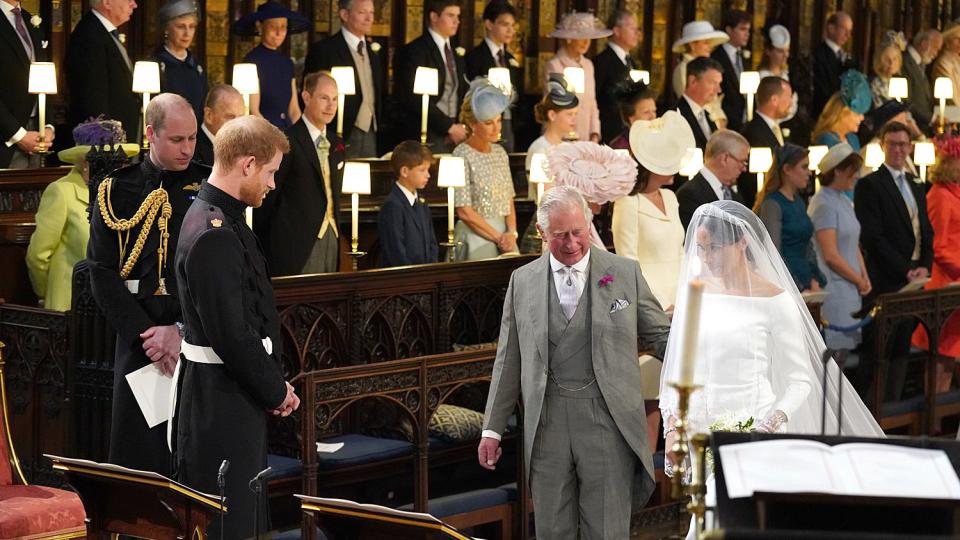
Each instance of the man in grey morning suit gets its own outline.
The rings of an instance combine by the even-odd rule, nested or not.
[[[578,538],[586,540],[628,538],[631,510],[647,501],[654,487],[652,456],[648,446],[638,358],[638,336],[644,339],[650,350],[662,358],[670,323],[649,289],[635,261],[590,248],[590,209],[575,187],[555,187],[544,196],[537,214],[538,228],[549,245],[549,253],[513,272],[506,296],[497,351],[478,456],[481,466],[492,470],[501,454],[500,438],[522,392],[524,405],[524,450],[535,511],[537,539],[545,540]]]

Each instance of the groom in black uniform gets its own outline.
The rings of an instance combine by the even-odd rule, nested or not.
[[[267,466],[267,415],[287,416],[300,405],[298,398],[279,370],[280,325],[265,259],[255,236],[243,220],[246,206],[259,207],[269,190],[275,189],[274,176],[289,145],[283,133],[260,117],[246,116],[227,122],[218,133],[214,145],[214,170],[184,218],[175,266],[185,324],[181,360],[177,376],[178,400],[172,426],[174,455],[179,481],[203,492],[217,492],[217,473],[223,460],[230,460],[225,489],[229,511],[225,517],[223,537],[232,539],[256,536],[249,526],[256,501],[247,483]],[[267,516],[266,496],[261,498],[260,516]],[[210,538],[219,537],[219,531],[209,530]]]

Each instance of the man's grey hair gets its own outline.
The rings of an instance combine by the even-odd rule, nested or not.
[[[589,224],[592,220],[592,212],[586,200],[577,188],[570,186],[557,186],[544,193],[537,211],[537,223],[544,232],[550,231],[550,215],[554,212],[561,209],[575,209],[579,208],[583,213],[585,222]]]
[[[632,17],[636,18],[636,15],[631,11],[624,9],[615,9],[608,18],[607,23],[607,27],[611,29],[615,27],[619,26],[624,23],[627,18]]]
[[[721,129],[713,133],[707,143],[704,154],[705,160],[723,154],[734,154],[737,149],[749,148],[750,144],[742,135],[732,130],[726,129]]]
[[[935,29],[926,29],[915,34],[912,40],[912,44],[915,49],[921,50],[926,42],[930,41],[940,36],[940,32]]]

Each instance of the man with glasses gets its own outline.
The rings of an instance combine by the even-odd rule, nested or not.
[[[743,136],[733,131],[723,129],[715,132],[706,144],[704,166],[699,173],[677,191],[677,198],[679,202],[679,213],[682,224],[685,230],[698,206],[718,200],[732,200],[742,203],[740,196],[733,188],[740,174],[748,168],[749,144]]]
[[[908,129],[902,122],[890,122],[880,131],[879,138],[885,157],[884,164],[871,174],[857,181],[855,192],[855,213],[861,225],[861,243],[868,272],[873,288],[870,295],[865,298],[864,309],[868,309],[878,295],[897,291],[909,282],[927,277],[933,260],[932,238],[933,234],[926,207],[925,190],[906,169],[906,160],[913,150]],[[916,321],[897,325],[889,341],[888,349],[891,359],[885,395],[887,399],[898,399],[903,386],[910,341]],[[870,384],[874,362],[862,354],[856,384],[862,396]],[[863,343],[873,345],[875,329],[870,325],[864,329]]]

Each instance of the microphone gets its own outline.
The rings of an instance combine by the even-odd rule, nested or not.
[[[254,529],[252,537],[258,540],[260,539],[260,531],[259,516],[261,503],[262,485],[263,479],[272,471],[272,467],[269,466],[258,473],[248,484],[249,488],[255,493],[254,520]]]
[[[225,498],[225,475],[229,468],[230,463],[229,460],[224,459],[219,468],[217,478],[217,482],[219,489],[221,501],[220,506],[220,540],[223,540],[224,536],[224,516],[225,512],[224,508]]]
[[[228,470],[230,465],[230,461],[225,459],[222,463],[218,471],[218,479],[222,479]]]
[[[265,476],[272,472],[272,467],[268,466],[268,467],[261,471],[250,481],[252,485],[255,481],[258,485],[262,481]]]

